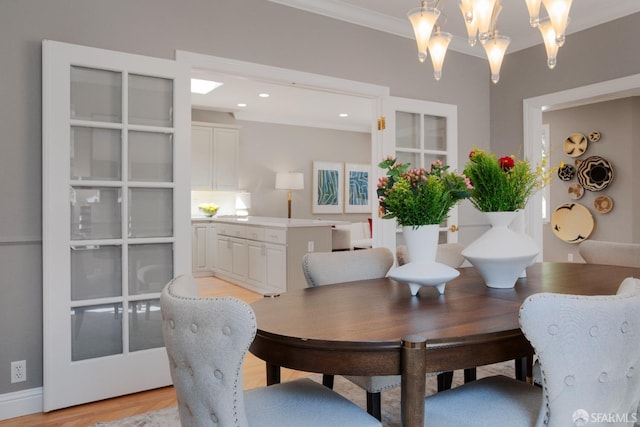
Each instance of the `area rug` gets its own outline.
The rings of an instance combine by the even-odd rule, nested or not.
[[[97,423],[92,427],[180,427],[177,407],[172,407],[110,422]],[[384,427],[400,427],[400,388],[382,392],[382,423]],[[346,397],[366,410],[366,393],[362,389],[340,376],[335,376],[334,390]],[[500,374],[514,378],[514,361],[484,366],[477,369],[477,378]],[[436,393],[436,376],[429,376],[426,383],[426,395]],[[455,371],[453,382],[454,387],[463,383],[463,371]],[[319,374],[310,374],[310,378],[321,383],[323,377]]]

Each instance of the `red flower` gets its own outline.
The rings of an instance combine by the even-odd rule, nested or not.
[[[502,170],[507,171],[511,169],[515,166],[514,158],[507,156],[503,157],[501,157],[498,161],[499,164],[502,169]]]
[[[475,150],[473,150],[469,152],[468,158],[471,159],[472,159],[475,154]]]

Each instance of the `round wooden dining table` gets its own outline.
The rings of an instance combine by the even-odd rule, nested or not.
[[[444,294],[440,294],[433,288],[423,287],[417,296],[412,296],[407,285],[387,278],[344,283],[289,291],[276,297],[268,297],[253,303],[258,325],[257,335],[249,350],[267,363],[267,384],[279,382],[280,367],[318,373],[360,375],[403,375],[401,417],[403,426],[423,426],[424,373],[458,370],[515,359],[530,360],[533,350],[519,327],[519,307],[528,296],[541,292],[589,295],[614,294],[625,277],[640,277],[640,269],[636,268],[574,263],[537,263],[527,268],[526,277],[519,279],[514,288],[505,289],[488,288],[475,268],[461,268],[459,277],[447,283]]]

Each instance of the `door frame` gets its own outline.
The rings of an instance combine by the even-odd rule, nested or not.
[[[611,100],[624,97],[626,91],[640,89],[640,73],[620,78],[601,82],[526,99],[523,100],[523,136],[525,157],[535,164],[540,164],[542,160],[538,145],[543,124],[542,120],[543,112],[548,110],[566,108]],[[542,207],[542,200],[540,191],[532,197],[525,210],[525,231],[534,238],[541,250],[536,261],[542,261],[544,249],[543,234],[543,221],[540,214]]]

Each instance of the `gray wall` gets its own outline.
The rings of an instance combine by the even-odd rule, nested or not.
[[[591,29],[568,35],[564,46],[560,48],[558,55],[558,63],[552,71],[546,65],[546,54],[543,44],[508,55],[503,62],[500,81],[491,88],[491,142],[493,150],[499,153],[511,153],[514,147],[522,146],[523,136],[523,100],[538,96],[640,73],[640,49],[637,44],[640,39],[640,14],[634,14]]]
[[[305,218],[355,221],[365,221],[371,214],[312,214],[312,161],[321,161],[360,163],[369,164],[371,160],[371,133],[351,132],[317,128],[235,120],[230,114],[195,109],[191,111],[193,121],[240,125],[239,188],[251,193],[251,215],[275,217],[287,217],[286,191],[275,189],[275,172],[303,172],[305,181],[304,190],[294,191],[292,201],[292,217],[297,218]]]
[[[0,56],[3,62],[0,91],[0,127],[2,134],[0,165],[0,190],[3,201],[0,205],[0,289],[0,373],[0,394],[42,386],[42,362],[41,181],[41,42],[47,39],[163,58],[173,58],[177,49],[326,75],[390,87],[392,95],[459,105],[460,142],[470,147],[477,140],[489,144],[489,78],[486,61],[453,52],[448,53],[443,78],[439,83],[434,80],[428,64],[418,64],[414,41],[282,6],[263,0],[119,0],[107,1],[89,0],[21,1],[0,1]],[[9,384],[10,361],[27,359],[28,382]],[[319,160],[323,156],[322,147],[308,147]]]
[[[595,226],[589,238],[599,240],[610,240],[622,242],[639,242],[634,235],[633,230],[637,229],[639,220],[633,213],[638,198],[637,183],[634,179],[635,167],[640,158],[633,156],[639,136],[635,133],[639,130],[634,124],[640,121],[638,113],[639,98],[635,97],[549,112],[543,114],[543,123],[549,124],[550,140],[550,165],[557,165],[561,162],[575,166],[575,159],[566,155],[563,149],[564,140],[572,133],[582,133],[587,135],[592,131],[600,131],[602,136],[599,142],[589,144],[587,150],[579,159],[585,159],[591,156],[599,156],[609,161],[614,169],[614,179],[606,189],[598,192],[585,191],[583,197],[578,200],[571,199],[567,192],[569,185],[577,183],[577,178],[567,181],[562,181],[555,175],[550,185],[551,201],[551,212],[559,205],[570,202],[580,203],[592,213]],[[578,245],[565,242],[554,235],[549,224],[544,226],[544,261],[568,261],[568,254],[573,254],[574,261],[583,261],[578,252]],[[601,195],[607,195],[614,201],[614,208],[607,214],[598,213],[593,206],[594,199]]]
[[[2,63],[0,94],[0,120],[2,154],[0,158],[0,288],[0,373],[0,394],[42,386],[42,291],[40,246],[41,232],[41,41],[47,39],[163,58],[173,58],[175,50],[184,50],[360,81],[389,87],[392,95],[458,105],[460,160],[462,165],[473,143],[486,148],[492,143],[498,151],[514,152],[522,143],[522,99],[528,97],[640,72],[640,55],[635,54],[640,36],[640,15],[634,15],[597,29],[570,36],[560,54],[558,67],[553,72],[546,70],[543,46],[510,55],[505,61],[498,86],[490,84],[487,61],[452,52],[447,53],[442,81],[435,82],[428,64],[418,64],[414,41],[258,0],[114,0],[110,1],[88,0],[2,0],[0,4],[0,56]],[[23,383],[9,384],[9,361],[27,359],[29,381]],[[461,226],[468,207],[463,205]]]

